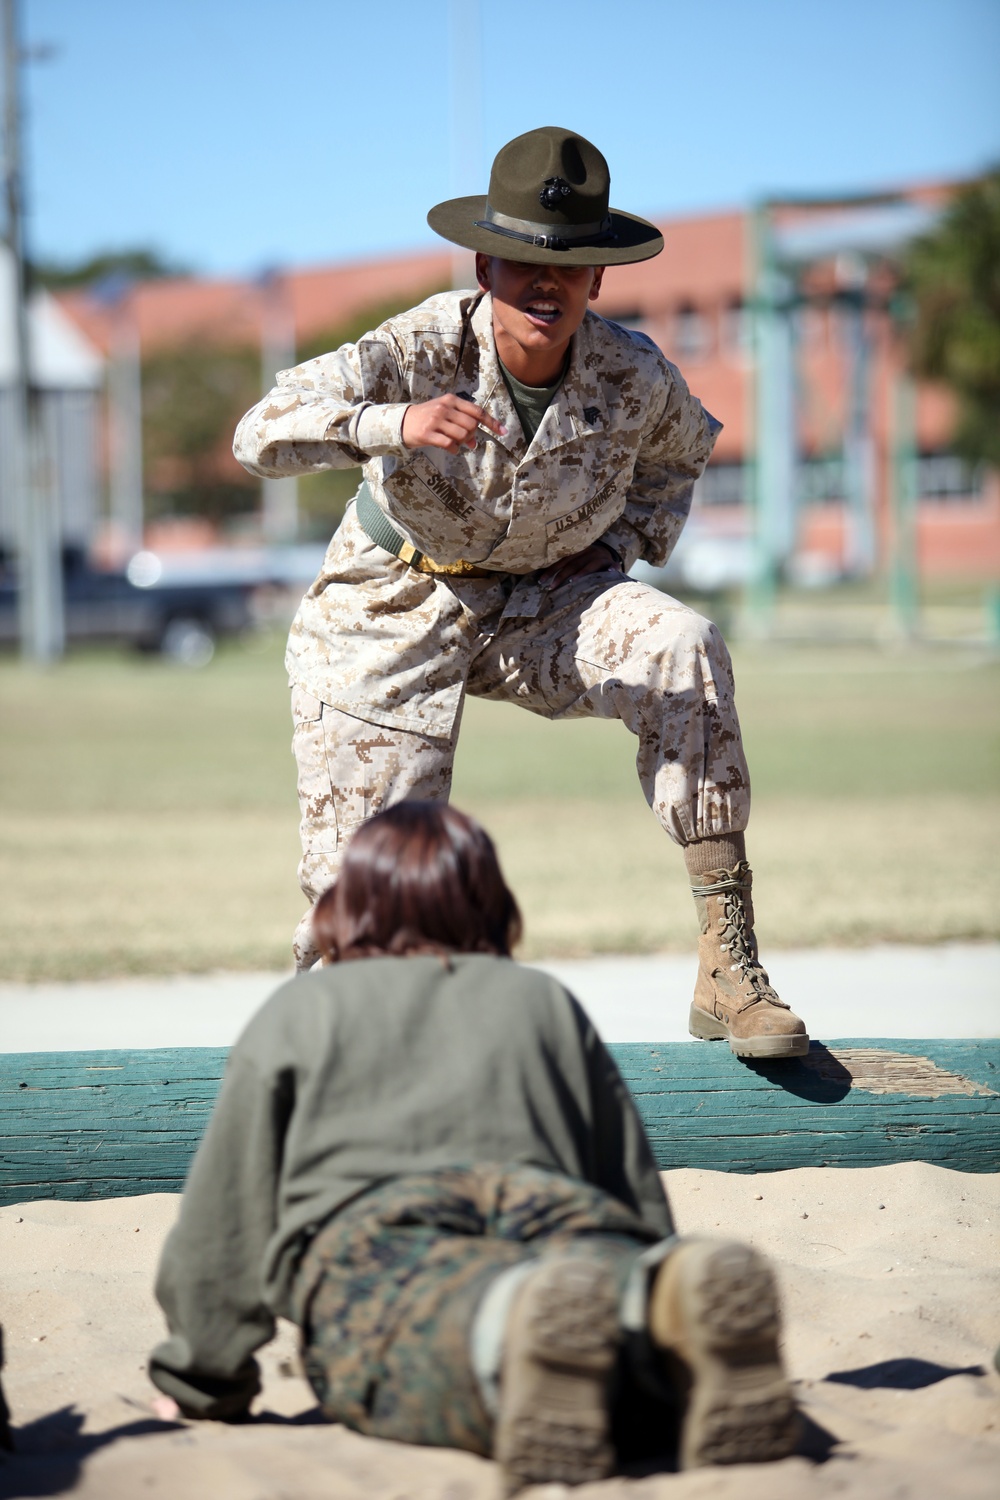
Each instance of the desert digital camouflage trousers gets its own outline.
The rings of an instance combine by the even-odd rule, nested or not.
[[[471,655],[464,691],[479,697],[515,703],[551,719],[591,716],[620,719],[638,739],[636,767],[646,800],[670,837],[679,844],[746,828],[751,794],[737,715],[730,655],[715,625],[661,592],[609,570],[576,579],[546,595],[537,617],[507,619],[482,631]],[[356,826],[383,808],[404,799],[445,800],[449,794],[460,719],[447,739],[371,722],[325,704],[301,687],[293,687],[292,702],[303,852],[299,873],[302,890],[314,902],[334,877],[344,848]]]
[[[513,1165],[480,1165],[394,1179],[366,1192],[321,1228],[304,1253],[292,1290],[292,1315],[300,1327],[306,1372],[326,1417],[367,1434],[400,1441],[491,1453],[493,1425],[473,1366],[472,1335],[475,1316],[492,1281],[511,1268],[552,1254],[597,1257],[610,1271],[622,1295],[640,1256],[657,1241],[657,1233],[624,1205],[592,1185],[540,1169]],[[653,1404],[653,1427],[661,1434],[671,1418],[659,1399],[638,1387],[628,1367],[618,1376],[625,1407],[618,1424],[650,1415],[642,1403]]]

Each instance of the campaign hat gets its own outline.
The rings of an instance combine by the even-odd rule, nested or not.
[[[436,205],[427,215],[428,224],[442,237],[465,248],[521,262],[571,265],[610,265],[632,263],[653,257],[663,249],[663,237],[655,225],[641,218],[609,207],[610,173],[605,157],[593,144],[575,132],[548,125],[528,132],[507,143],[494,158],[488,194],[454,198]]]

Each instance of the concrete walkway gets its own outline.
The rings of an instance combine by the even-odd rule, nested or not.
[[[883,945],[866,949],[793,950],[770,953],[771,976],[781,995],[803,1015],[814,1038],[980,1038],[1000,1035],[1000,944],[953,944],[931,947]],[[288,975],[251,973],[116,980],[70,984],[0,985],[0,1052],[230,1045],[252,1013]],[[686,1025],[696,966],[694,955],[663,955],[647,957],[611,957],[537,964],[560,979],[589,1011],[605,1039],[612,1042],[676,1042],[689,1040]]]

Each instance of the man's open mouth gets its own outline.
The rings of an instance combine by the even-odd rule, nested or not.
[[[537,300],[528,304],[525,309],[525,315],[533,322],[541,326],[548,326],[557,321],[562,316],[562,308],[554,302],[546,300]]]

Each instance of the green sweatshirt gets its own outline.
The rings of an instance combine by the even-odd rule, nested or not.
[[[535,1165],[595,1184],[640,1214],[658,1237],[672,1232],[670,1211],[643,1127],[616,1067],[578,1003],[552,978],[504,959],[461,955],[446,961],[433,957],[368,959],[327,967],[284,984],[255,1016],[231,1052],[217,1104],[187,1179],[179,1220],[164,1247],[156,1288],[171,1334],[150,1357],[153,1382],[193,1414],[222,1418],[242,1413],[260,1388],[254,1351],[273,1336],[275,1315],[288,1315],[290,1286],[300,1252],[319,1226],[352,1199],[379,1181],[451,1166],[490,1163]]]

